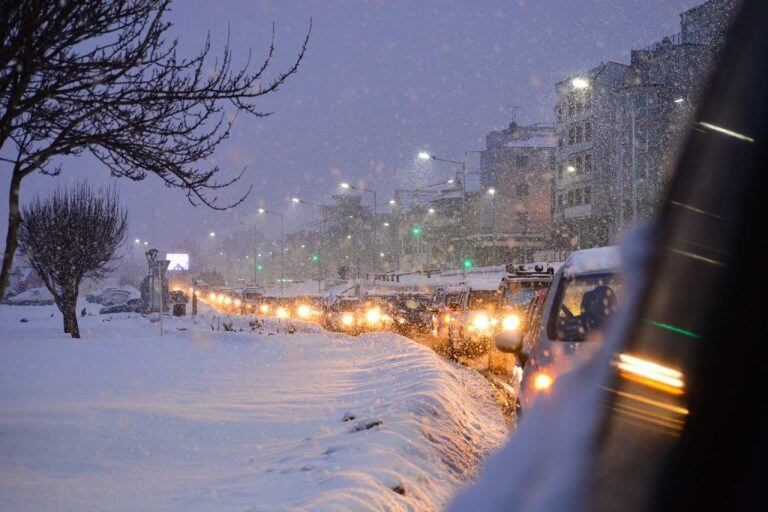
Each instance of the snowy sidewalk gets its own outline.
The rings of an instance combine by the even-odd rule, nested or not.
[[[160,339],[156,325],[137,315],[116,315],[108,323],[101,317],[83,318],[84,340],[72,342],[59,333],[60,315],[48,316],[54,307],[0,307],[0,510],[429,510],[440,508],[463,482],[472,476],[481,458],[502,443],[506,428],[488,383],[476,373],[446,362],[425,347],[389,333],[352,338],[320,332],[283,335],[215,332],[188,319],[167,321],[169,333]]]

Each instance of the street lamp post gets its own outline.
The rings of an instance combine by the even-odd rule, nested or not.
[[[373,261],[374,265],[373,272],[377,271],[378,267],[376,255],[379,253],[377,239],[377,229],[378,225],[376,220],[377,208],[377,191],[361,187],[357,187],[346,182],[344,182],[339,185],[343,189],[347,189],[358,190],[358,191],[371,193],[373,197],[373,215],[374,219],[373,226],[373,235],[374,257]]]
[[[263,208],[259,208],[257,213],[261,215],[266,214],[278,216],[280,220],[280,289],[280,297],[282,297],[284,288],[284,254],[285,250],[284,245],[284,217],[283,213],[279,212],[274,212]]]
[[[325,219],[323,210],[325,206],[321,204],[309,202],[295,196],[291,201],[295,204],[303,204],[318,207],[320,218],[320,239],[318,245],[318,293],[321,293],[321,284],[323,276],[323,267],[324,263],[323,254],[323,243],[325,235]]]
[[[466,163],[467,162],[441,158],[423,151],[418,153],[418,158],[422,160],[433,160],[448,163],[455,165],[460,166],[461,170],[461,215],[460,238],[460,252],[461,256],[459,261],[462,261],[466,256],[465,228],[466,218]]]

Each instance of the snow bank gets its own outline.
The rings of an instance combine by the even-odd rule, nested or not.
[[[18,294],[6,299],[6,303],[14,305],[50,305],[54,303],[54,298],[50,291],[45,287],[36,287],[24,291]]]
[[[505,426],[488,384],[478,374],[440,359],[428,349],[394,334],[373,334],[356,338],[319,332],[285,335],[211,331],[211,316],[166,320],[166,337],[158,337],[158,325],[137,314],[81,318],[82,341],[72,341],[59,333],[60,319],[53,308],[0,306],[0,431],[0,508],[16,510],[430,510],[443,506],[457,487],[474,473],[481,458],[503,441]],[[28,322],[19,323],[20,315],[28,315]]]

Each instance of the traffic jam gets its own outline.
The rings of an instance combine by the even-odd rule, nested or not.
[[[516,417],[533,403],[537,396],[548,391],[559,376],[587,357],[598,344],[582,342],[598,340],[609,318],[617,311],[621,298],[620,260],[616,246],[574,251],[563,263],[509,264],[501,268],[475,269],[460,273],[450,284],[432,283],[431,289],[420,283],[425,291],[414,291],[412,287],[402,289],[379,282],[365,293],[358,284],[339,296],[313,294],[289,296],[272,296],[255,287],[240,290],[199,288],[193,292],[198,299],[224,314],[247,315],[287,322],[314,322],[328,331],[354,336],[375,332],[393,332],[427,345],[448,359],[477,369],[507,394],[512,412]],[[642,362],[627,367],[644,369]]]

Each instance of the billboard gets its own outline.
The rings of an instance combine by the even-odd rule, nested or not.
[[[170,261],[168,266],[168,270],[171,271],[189,270],[189,254],[185,253],[167,253],[166,259]]]

